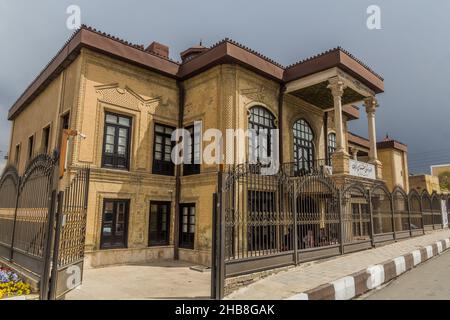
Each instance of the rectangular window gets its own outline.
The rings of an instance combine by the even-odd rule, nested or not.
[[[16,166],[18,166],[20,161],[21,146],[19,143],[17,146],[16,144],[15,153],[15,157],[14,161]]]
[[[195,209],[195,204],[180,204],[180,242],[179,247],[189,249],[194,249],[195,231],[196,218]]]
[[[159,124],[155,124],[154,135],[153,165],[152,170],[153,174],[156,174],[172,176],[174,175],[174,170],[175,166],[171,159],[171,155],[174,144],[171,140],[172,134],[175,129],[171,127]]]
[[[127,246],[128,225],[129,209],[129,200],[105,200],[104,203],[101,236],[101,249],[109,249],[126,248]]]
[[[32,158],[34,153],[34,136],[30,136],[32,137],[29,137],[28,142],[28,152],[27,157],[28,155],[28,160]]]
[[[44,153],[48,153],[49,152],[50,136],[50,126],[49,126],[45,128],[44,127],[42,134],[42,150]]]
[[[150,206],[149,229],[149,246],[158,246],[169,245],[170,214],[171,202],[151,202]]]
[[[187,159],[187,163],[183,164],[183,175],[185,176],[192,175],[200,173],[201,139],[201,128],[200,130],[194,126],[190,126],[185,129],[190,132],[190,138],[187,144],[187,148],[186,152],[185,163]]]
[[[104,137],[103,156],[102,165],[106,168],[112,168],[124,170],[128,170],[129,168],[130,133],[132,122],[131,118],[115,114],[107,113],[105,117],[105,128]]]

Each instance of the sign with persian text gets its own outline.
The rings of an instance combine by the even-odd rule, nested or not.
[[[376,179],[375,166],[371,164],[351,159],[349,160],[350,174],[350,175],[365,178],[372,179]]]

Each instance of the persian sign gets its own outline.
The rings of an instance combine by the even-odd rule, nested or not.
[[[349,163],[350,171],[350,175],[365,178],[372,179],[376,179],[375,168],[375,166],[371,164],[351,159],[350,159]]]

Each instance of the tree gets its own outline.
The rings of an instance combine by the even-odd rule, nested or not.
[[[439,177],[440,185],[441,189],[450,190],[450,171],[447,171],[440,174],[439,173]]]

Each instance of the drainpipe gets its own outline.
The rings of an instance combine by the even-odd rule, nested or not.
[[[328,160],[329,155],[328,154],[328,113],[329,112],[325,111],[323,116],[324,132],[324,136],[325,160],[325,165],[330,165],[332,164],[327,162]]]
[[[180,211],[181,189],[181,175],[182,165],[180,164],[176,166],[176,175],[175,198],[175,209],[174,232],[174,260],[179,260],[179,246],[180,224]],[[185,90],[182,82],[179,80],[177,84],[179,92],[179,104],[178,127],[179,129],[183,128],[184,111],[185,95]]]
[[[281,167],[283,164],[284,159],[283,136],[283,109],[284,95],[286,90],[286,86],[282,83],[281,85],[280,83],[280,88],[278,100],[278,118],[279,138],[279,161]]]

